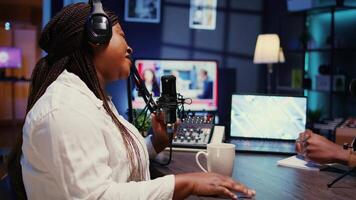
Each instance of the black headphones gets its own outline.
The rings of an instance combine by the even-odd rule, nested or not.
[[[85,27],[88,42],[95,45],[101,45],[109,43],[110,40],[112,36],[112,26],[110,20],[108,16],[104,11],[100,0],[89,0],[89,3],[91,7],[91,12],[87,19]]]

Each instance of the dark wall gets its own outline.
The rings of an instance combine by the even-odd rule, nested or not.
[[[103,1],[103,6],[115,12],[118,16],[123,30],[124,30],[128,44],[133,48],[134,52],[133,57],[149,57],[158,58],[160,57],[161,37],[161,24],[149,23],[126,22],[124,19],[124,1],[111,0]]]
[[[265,91],[265,69],[258,65],[252,63],[254,51],[257,35],[262,32],[264,0],[218,0],[216,26],[216,30],[198,30],[189,28],[189,18],[190,0],[161,0],[161,17],[160,23],[149,23],[127,22],[124,19],[124,1],[110,0],[104,0],[103,5],[116,13],[119,17],[123,29],[126,34],[127,41],[134,50],[134,58],[195,59],[202,59],[217,60],[219,63],[219,68],[229,68],[233,69],[235,76],[234,82],[226,82],[223,78],[219,80],[219,84],[224,88],[229,87],[229,92],[224,95],[230,96],[231,92],[254,93],[260,93]],[[127,92],[122,92],[126,87],[126,81],[118,81],[108,86],[108,91],[112,94],[114,102],[121,114],[125,113],[127,108]],[[60,4],[51,6],[54,7],[60,7]],[[113,94],[120,91],[119,95]]]
[[[126,33],[128,43],[134,50],[134,58],[159,58],[198,59],[214,59],[220,62],[219,68],[234,69],[236,81],[227,83],[222,79],[218,82],[222,88],[229,87],[233,92],[250,93],[264,93],[266,88],[266,67],[262,65],[254,65],[252,61],[256,39],[259,33],[278,33],[281,39],[281,45],[285,50],[286,64],[273,65],[275,69],[273,86],[275,93],[294,95],[303,95],[305,91],[291,87],[292,81],[292,70],[296,68],[304,69],[304,54],[297,51],[303,50],[303,46],[300,40],[305,28],[305,19],[303,15],[292,15],[287,12],[286,0],[275,0],[271,1],[261,0],[218,0],[216,30],[198,30],[189,28],[189,16],[190,0],[161,0],[161,20],[159,24],[149,23],[125,22],[124,17],[124,0],[103,0],[104,6],[116,12],[120,19],[122,27]],[[338,45],[345,41],[354,41],[354,32],[350,25],[356,20],[352,13],[347,15],[341,14],[337,16],[335,28]],[[122,114],[127,108],[127,103],[122,103],[128,98],[125,91],[126,85],[125,81],[119,81],[110,85],[108,89],[114,97],[114,101]],[[351,45],[351,51],[347,51],[350,58],[336,54],[334,65],[352,75],[346,78],[348,82],[355,74],[352,70],[354,65],[354,45]],[[321,16],[319,20],[311,20],[309,29],[317,31],[321,28],[316,28],[326,20],[322,36],[313,35],[316,44],[319,40],[326,45],[324,36],[330,35],[328,28],[330,23]],[[313,71],[320,64],[326,63],[327,59],[321,59],[317,57],[326,58],[331,57],[324,53],[327,56],[312,56],[318,52],[309,55],[309,66],[314,69],[309,69],[309,76],[314,76]],[[51,7],[54,14],[63,7],[63,1],[52,1]],[[351,102],[345,110],[351,110],[354,101],[351,97]],[[317,106],[321,98],[317,98],[311,101]],[[83,0],[63,0],[67,2],[75,2]],[[343,112],[350,115],[355,112]],[[113,93],[120,91],[119,95]],[[344,54],[346,49],[339,54]],[[319,91],[311,91],[316,93]]]
[[[251,1],[243,0],[239,1],[229,0],[218,0],[216,30],[198,30],[189,28],[189,16],[190,0],[167,0],[161,2],[161,20],[159,24],[149,23],[127,22],[124,19],[124,3],[115,1],[106,1],[104,5],[113,10],[118,14],[129,44],[134,50],[133,57],[138,58],[187,59],[213,59],[219,61],[219,68],[231,68],[235,75],[233,82],[223,78],[219,79],[220,88],[228,88],[224,96],[230,96],[233,92],[254,93],[264,92],[265,88],[265,77],[263,74],[265,69],[252,63],[255,44],[256,39],[262,28],[263,1],[257,0]],[[126,98],[126,93],[122,93],[121,97],[117,99],[116,105],[120,107],[122,99]],[[121,91],[125,87],[118,84],[110,87],[119,87],[115,91]],[[229,112],[226,106],[219,108]]]

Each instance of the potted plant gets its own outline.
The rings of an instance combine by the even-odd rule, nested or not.
[[[133,124],[143,136],[147,136],[147,133],[151,126],[151,120],[149,114],[145,113],[147,112],[142,112],[142,110],[138,109],[133,109]]]
[[[319,121],[320,121],[322,114],[322,110],[320,109],[317,109],[313,110],[309,110],[307,115],[308,117],[308,124],[310,124],[310,125]]]

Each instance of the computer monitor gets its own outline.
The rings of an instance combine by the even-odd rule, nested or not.
[[[307,97],[276,96],[254,95],[247,95],[235,94],[232,95],[231,114],[231,125],[230,136],[233,137],[259,138],[264,139],[274,139],[293,140],[297,138],[299,134],[305,130],[306,122]]]
[[[161,89],[160,80],[161,76],[166,75],[172,75],[176,76],[176,87],[177,93],[181,94],[185,98],[190,98],[192,103],[190,105],[186,104],[184,106],[185,110],[198,111],[217,111],[218,100],[217,96],[218,92],[217,69],[218,64],[216,61],[202,60],[179,60],[157,59],[135,59],[135,64],[141,77],[149,91],[152,93],[154,98],[159,98]],[[134,89],[132,93],[132,107],[135,109],[141,109],[145,107],[145,103],[143,99],[139,97],[136,89]]]
[[[21,50],[20,48],[12,47],[0,47],[0,68],[20,68],[22,65],[22,55]]]

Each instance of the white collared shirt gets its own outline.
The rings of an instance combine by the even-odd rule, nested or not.
[[[129,165],[130,161],[125,148],[122,136],[103,106],[103,102],[95,96],[78,76],[65,70],[47,89],[43,96],[39,99],[27,115],[23,131],[23,144],[22,148],[23,154],[21,161],[23,179],[28,199],[44,199],[123,199],[127,200],[142,199],[172,199],[174,188],[174,176],[170,175],[150,180],[149,167],[149,155],[155,155],[154,149],[150,140],[144,139],[135,127],[118,114],[113,104],[110,104],[119,121],[136,136],[142,163],[145,174],[145,181],[137,182],[127,182],[130,172]],[[134,160],[137,165],[137,158],[129,158]]]

